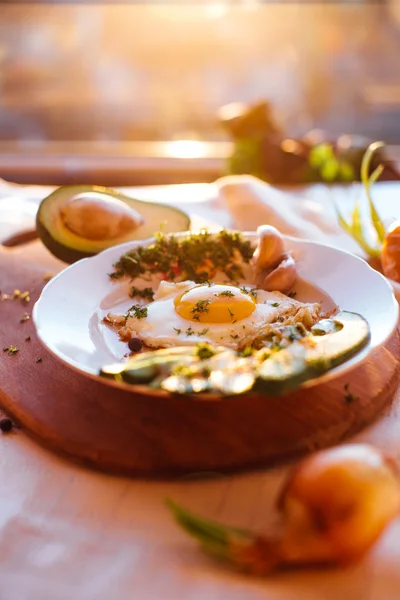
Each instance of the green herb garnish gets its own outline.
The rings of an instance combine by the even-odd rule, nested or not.
[[[231,317],[232,317],[236,316],[234,314],[228,306],[228,311]]]
[[[254,247],[250,241],[244,239],[241,233],[223,230],[215,234],[211,234],[205,231],[195,234],[191,234],[181,240],[173,235],[157,234],[155,243],[147,247],[140,246],[121,256],[114,266],[115,271],[109,275],[112,279],[116,279],[126,276],[136,278],[146,273],[159,274],[170,280],[179,279],[189,279],[198,283],[209,283],[208,263],[211,263],[214,269],[223,273],[231,279],[238,279],[243,276],[240,262],[249,263],[254,251]]]
[[[132,317],[139,319],[141,319],[146,318],[148,314],[148,310],[147,307],[142,307],[139,305],[133,305],[128,311],[126,316],[127,318]]]
[[[270,305],[273,307],[278,307],[279,305],[279,303],[277,302],[275,302]]]
[[[205,335],[207,332],[208,334],[209,328],[205,328],[202,330],[197,332],[197,335],[200,336]]]
[[[177,334],[178,335],[180,335],[182,331],[180,328],[177,328],[173,327],[173,328]]]
[[[154,297],[154,291],[151,287],[147,287],[143,289],[142,290],[134,286],[133,285],[129,293],[129,296],[133,298],[133,297],[137,297],[145,299],[148,299],[149,301],[153,301]]]
[[[204,342],[205,343],[199,343],[196,347],[195,353],[200,359],[201,360],[205,360],[210,358],[216,354],[216,350],[209,344]]]
[[[191,312],[193,316],[194,319],[198,320],[200,319],[199,314],[200,313],[205,313],[209,312],[209,307],[208,307],[211,301],[208,299],[204,299],[206,300],[199,300],[192,309]]]
[[[220,297],[234,297],[234,293],[233,292],[229,290],[226,290],[218,294],[214,294],[215,296]]]
[[[205,335],[209,330],[209,328],[204,328],[203,330],[197,331],[193,330],[191,326],[186,330],[185,334],[188,336],[196,335],[199,336]]]

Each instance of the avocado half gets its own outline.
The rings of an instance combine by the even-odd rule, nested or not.
[[[71,263],[81,259],[95,255],[108,248],[132,240],[142,240],[153,236],[155,232],[172,233],[190,230],[190,219],[188,215],[175,207],[153,202],[146,202],[128,197],[112,189],[101,186],[76,185],[59,187],[42,201],[39,207],[36,219],[36,227],[38,235],[43,243],[51,253],[64,262]],[[66,207],[71,212],[71,203],[80,198],[80,206],[84,205],[86,198],[95,197],[99,200],[102,208],[111,202],[114,214],[120,210],[128,216],[125,220],[125,226],[104,237],[90,235],[81,235],[69,227],[65,217]],[[134,227],[129,227],[130,214],[137,217]]]

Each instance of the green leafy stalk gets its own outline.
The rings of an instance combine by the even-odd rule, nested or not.
[[[378,180],[384,170],[384,166],[380,165],[375,169],[371,175],[369,175],[370,167],[374,153],[380,148],[384,147],[384,142],[373,142],[367,149],[363,157],[361,168],[361,178],[368,200],[372,222],[378,237],[379,242],[382,243],[386,234],[385,228],[374,206],[371,195],[371,185]]]
[[[381,253],[380,248],[374,248],[368,243],[365,237],[361,220],[360,215],[358,201],[351,216],[351,220],[348,224],[335,204],[335,208],[338,216],[339,222],[342,227],[349,235],[353,237],[366,254],[370,256],[370,257],[379,258]]]
[[[202,518],[186,510],[168,498],[166,505],[171,511],[176,521],[183,530],[198,541],[205,552],[214,557],[243,572],[259,576],[266,575],[283,563],[278,540],[273,538],[267,538],[253,534],[249,531],[226,526],[219,523]]]
[[[336,205],[335,206],[339,222],[342,227],[348,234],[352,236],[367,255],[373,258],[380,258],[381,254],[382,243],[385,238],[386,232],[385,228],[373,203],[371,195],[371,185],[377,181],[384,170],[384,165],[379,165],[369,176],[370,166],[374,153],[380,148],[384,146],[383,142],[374,142],[367,149],[363,157],[361,168],[361,181],[364,187],[368,202],[371,220],[378,239],[378,245],[374,247],[369,244],[366,238],[360,214],[359,204],[357,201],[349,222],[346,221]]]
[[[216,522],[199,517],[180,506],[174,501],[167,499],[166,504],[171,511],[176,521],[184,531],[197,540],[200,544],[205,552],[219,559],[231,562],[232,558],[231,551],[233,544],[238,541],[251,543],[254,537],[250,532],[243,530],[225,526]]]

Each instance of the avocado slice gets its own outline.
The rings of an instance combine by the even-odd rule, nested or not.
[[[295,342],[288,347],[273,354],[259,366],[255,389],[270,395],[280,395],[297,388],[307,380],[321,375],[327,371],[341,364],[357,353],[369,342],[370,336],[369,326],[366,320],[358,314],[350,312],[342,311],[331,319],[322,321],[314,326],[311,330],[311,334],[302,340]],[[322,333],[323,329],[327,331],[326,335]],[[330,321],[329,325],[326,321]]]
[[[141,240],[151,237],[162,228],[164,234],[190,230],[190,219],[188,215],[175,207],[153,202],[146,202],[128,197],[112,189],[100,186],[81,185],[61,186],[44,199],[40,204],[36,219],[37,233],[48,250],[58,258],[68,263],[92,256],[114,245],[133,240]]]

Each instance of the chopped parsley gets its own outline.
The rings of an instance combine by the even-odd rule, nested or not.
[[[114,272],[109,275],[115,280],[125,276],[135,278],[147,273],[160,274],[165,278],[172,281],[176,279],[187,279],[200,283],[208,283],[210,278],[210,264],[213,270],[222,272],[232,280],[238,280],[243,274],[240,262],[249,263],[254,251],[254,247],[250,241],[244,239],[241,233],[222,230],[214,235],[204,230],[199,233],[189,235],[181,239],[173,235],[156,234],[156,241],[148,247],[140,246],[121,256],[119,260],[114,264]]]
[[[209,330],[209,328],[204,328],[203,330],[197,331],[193,330],[191,326],[185,331],[185,334],[188,336],[196,335],[199,336],[205,335]]]
[[[234,313],[233,313],[229,307],[228,306],[228,311],[231,317],[235,317]]]
[[[279,303],[277,302],[275,302],[270,305],[273,307],[278,307],[279,305]]]
[[[240,289],[242,292],[248,295],[250,295],[255,299],[257,299],[257,296],[258,294],[256,289],[248,289],[244,286],[243,285]]]
[[[214,294],[215,296],[220,297],[234,297],[235,294],[231,291],[230,290],[226,290],[218,294]]]
[[[200,320],[200,318],[199,314],[201,313],[205,313],[209,312],[209,307],[208,307],[211,301],[208,299],[204,299],[206,300],[199,300],[194,306],[191,311],[192,315],[195,320]]]
[[[208,334],[209,328],[205,328],[202,330],[197,332],[197,335],[201,336],[206,334],[207,332]]]
[[[142,290],[132,285],[129,295],[132,298],[136,297],[144,299],[148,299],[149,301],[153,301],[154,297],[154,292],[153,288],[149,287],[147,287],[143,289]]]
[[[174,331],[178,334],[176,335],[180,335],[182,331],[180,328],[177,328],[173,327]]]
[[[204,342],[205,343],[199,343],[196,347],[195,353],[199,358],[201,360],[205,360],[210,358],[216,354],[216,350],[209,344]]]
[[[127,318],[132,317],[139,319],[142,319],[147,317],[148,311],[147,307],[140,307],[142,306],[136,304],[131,307],[128,311],[126,316]]]

